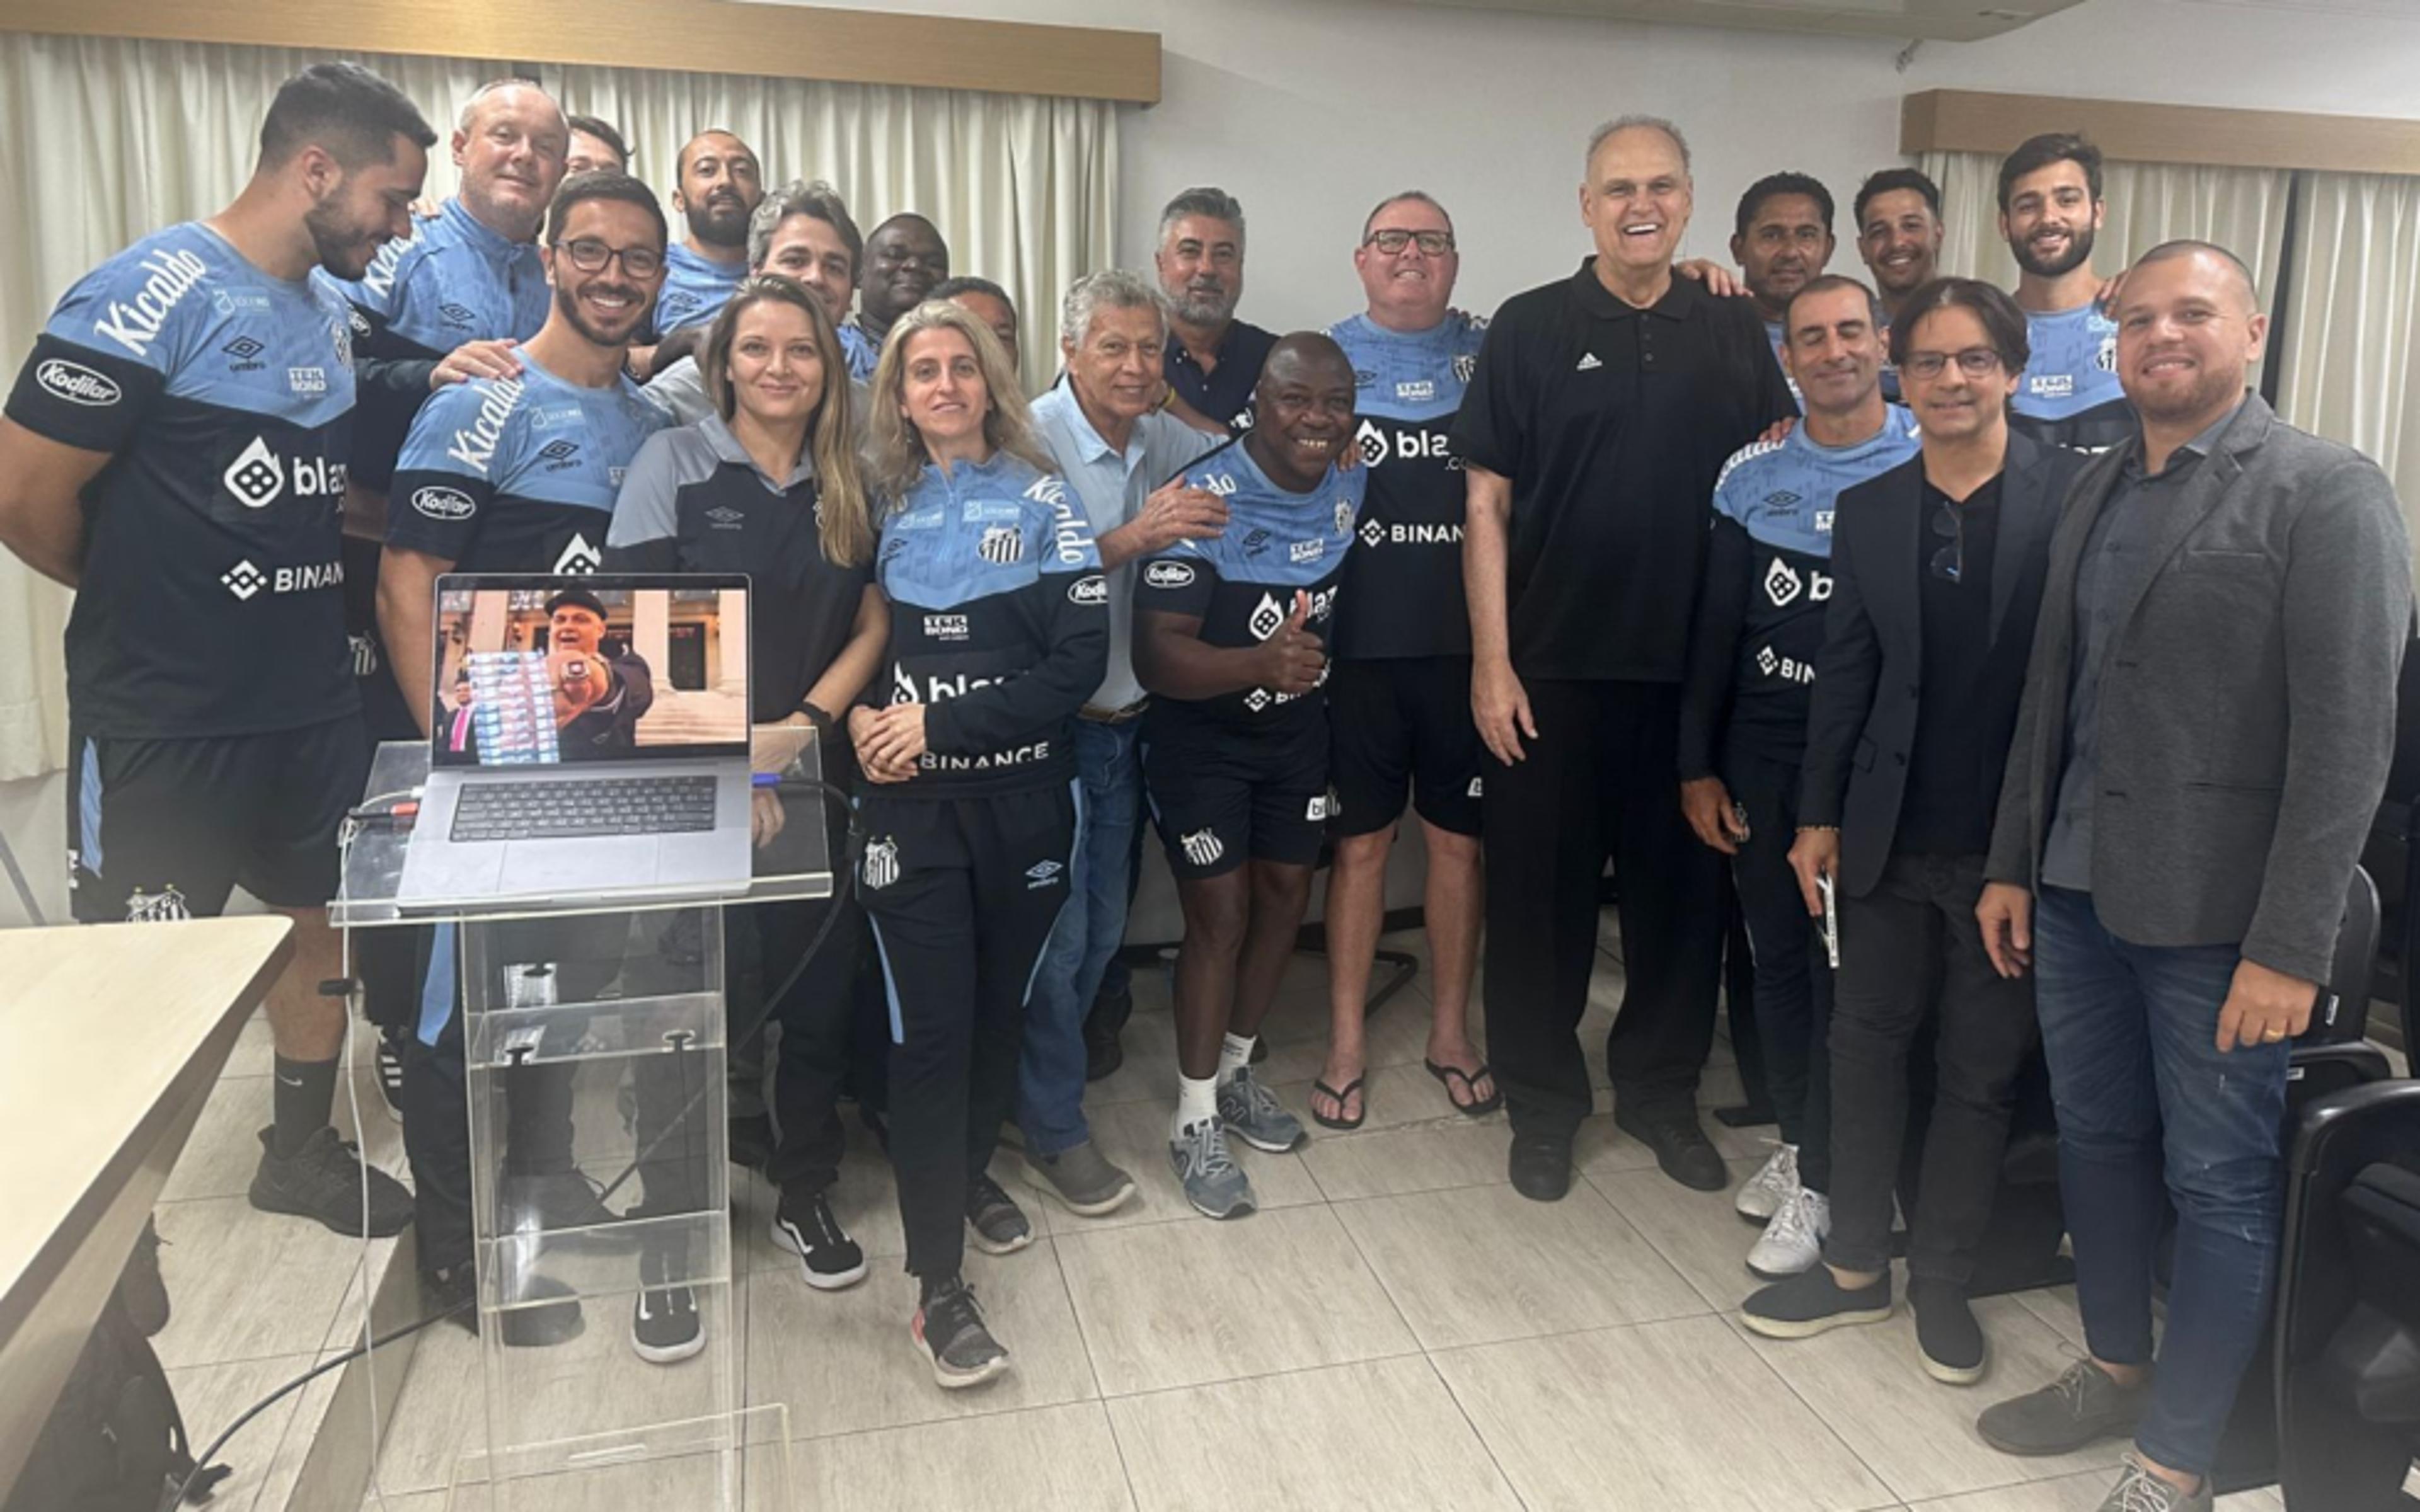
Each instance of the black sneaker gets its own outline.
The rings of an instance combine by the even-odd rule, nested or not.
[[[1828,1266],[1820,1262],[1804,1273],[1758,1290],[1744,1304],[1742,1320],[1747,1330],[1778,1340],[1810,1337],[1841,1326],[1886,1321],[1894,1311],[1891,1279],[1886,1273],[1870,1285],[1852,1290],[1839,1286]]]
[[[322,1126],[292,1157],[282,1158],[273,1153],[273,1127],[257,1132],[263,1153],[249,1191],[249,1201],[256,1210],[310,1217],[336,1233],[361,1238],[364,1231],[364,1185],[367,1182],[367,1237],[385,1238],[400,1232],[413,1218],[412,1196],[395,1178],[363,1161],[355,1145],[338,1138],[334,1129]]]
[[[911,1321],[911,1335],[921,1353],[929,1355],[938,1383],[947,1390],[974,1386],[1002,1374],[1011,1366],[1008,1352],[989,1333],[971,1287],[954,1278],[933,1289],[921,1304]]]
[[[849,1237],[834,1216],[825,1193],[803,1197],[783,1190],[769,1230],[773,1243],[801,1259],[805,1284],[818,1290],[836,1290],[854,1285],[867,1274],[867,1264],[861,1246]]]
[[[584,1319],[576,1294],[566,1285],[541,1273],[524,1274],[497,1318],[503,1343],[512,1348],[542,1348],[557,1346],[578,1338],[584,1330]],[[481,1333],[476,1280],[472,1263],[465,1261],[456,1266],[420,1271],[419,1279],[426,1309],[475,1336]]]
[[[403,1116],[403,1042],[400,1031],[380,1031],[375,1053],[376,1067],[380,1093],[389,1116],[399,1122]]]
[[[1614,1114],[1615,1126],[1652,1149],[1664,1174],[1679,1183],[1697,1191],[1713,1192],[1725,1190],[1730,1183],[1728,1167],[1700,1127],[1694,1105],[1653,1106],[1635,1111],[1618,1103]]]
[[[603,1202],[599,1183],[575,1167],[541,1173],[506,1173],[502,1184],[501,1204],[507,1227],[517,1228],[532,1221],[544,1234],[546,1246],[587,1253],[628,1253],[637,1242],[623,1220],[632,1214],[615,1212]]]
[[[668,1365],[694,1356],[706,1346],[694,1292],[685,1281],[675,1279],[675,1273],[686,1273],[685,1246],[647,1245],[641,1250],[641,1288],[634,1304],[631,1338],[635,1353],[651,1364]]]
[[[1973,1312],[1963,1286],[1941,1279],[1912,1277],[1908,1286],[1908,1300],[1915,1313],[1922,1366],[1928,1375],[1947,1384],[1970,1385],[1981,1380],[1988,1365],[1986,1338]]]
[[[971,1179],[968,1188],[967,1216],[977,1247],[990,1255],[1006,1255],[1030,1245],[1032,1237],[1030,1222],[1016,1203],[996,1181],[986,1174]]]
[[[1087,1058],[1086,1082],[1096,1082],[1113,1074],[1123,1064],[1125,1057],[1120,1038],[1120,1027],[1100,1012],[1098,1006],[1086,1020],[1081,1029]]]

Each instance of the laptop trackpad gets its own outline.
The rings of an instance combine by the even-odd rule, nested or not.
[[[507,843],[499,891],[508,895],[541,893],[591,893],[627,887],[645,887],[656,879],[659,841],[650,836]]]

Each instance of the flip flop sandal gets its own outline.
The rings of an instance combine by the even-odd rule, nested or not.
[[[1432,1060],[1423,1059],[1424,1068],[1448,1090],[1449,1100],[1459,1113],[1474,1119],[1490,1115],[1503,1105],[1501,1088],[1483,1101],[1478,1099],[1475,1084],[1477,1077],[1491,1075],[1491,1070],[1484,1062],[1474,1071],[1466,1072],[1459,1068],[1441,1065]],[[1453,1082],[1460,1079],[1465,1094],[1472,1100],[1466,1103],[1454,1097]]]
[[[1314,1080],[1311,1090],[1315,1093],[1327,1095],[1341,1110],[1355,1092],[1364,1090],[1364,1107],[1361,1113],[1347,1119],[1327,1117],[1312,1107],[1311,1115],[1315,1122],[1326,1128],[1348,1132],[1361,1127],[1367,1116],[1367,1097],[1364,1088],[1365,1077],[1356,1077],[1340,1090],[1320,1080]]]

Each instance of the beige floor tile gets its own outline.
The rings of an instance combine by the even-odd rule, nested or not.
[[[1426,1360],[1407,1356],[1115,1399],[1108,1405],[1139,1505],[1146,1512],[1212,1512],[1245,1504],[1311,1508],[1512,1509],[1519,1506],[1486,1449]],[[1233,1452],[1238,1443],[1253,1446],[1247,1456]]]
[[[1144,1012],[1140,1004],[1119,1037],[1125,1058],[1117,1072],[1086,1087],[1085,1103],[1089,1116],[1096,1116],[1093,1110],[1121,1103],[1156,1102],[1165,1103],[1172,1100],[1178,1073],[1173,1015],[1167,1012]]]
[[[1699,1193],[1674,1182],[1654,1168],[1605,1172],[1587,1179],[1601,1194],[1711,1305],[1723,1310],[1735,1309],[1761,1282],[1745,1268],[1745,1256],[1761,1230],[1739,1218],[1732,1205],[1736,1188],[1758,1168],[1755,1161],[1730,1162],[1730,1187],[1716,1193]]]
[[[981,1508],[993,1512],[1119,1512],[1133,1506],[1108,1419],[1095,1401],[804,1442],[794,1446],[794,1505],[821,1512],[925,1512],[929,1509]]]
[[[175,1367],[318,1351],[352,1278],[361,1241],[334,1234],[309,1219],[256,1211],[242,1196],[163,1203],[156,1211],[157,1227],[164,1242],[160,1260],[172,1308],[171,1323],[152,1343],[164,1365]]]
[[[247,1192],[262,1155],[257,1132],[271,1122],[273,1080],[267,1074],[256,1077],[223,1076],[214,1088],[162,1193],[161,1201],[242,1196]],[[388,1117],[378,1088],[374,1066],[357,1067],[356,1087],[368,1135],[360,1141],[372,1163],[392,1174],[404,1175],[405,1162],[399,1124]],[[355,1139],[350,1106],[340,1083],[334,1102],[333,1122],[343,1138]]]
[[[1423,1122],[1390,1128],[1382,1126],[1346,1134],[1319,1130],[1301,1157],[1329,1201],[1338,1201],[1506,1182],[1510,1131],[1500,1115],[1481,1120],[1450,1115]]]
[[[1046,1239],[1016,1254],[997,1258],[970,1251],[966,1270],[995,1335],[1012,1352],[1013,1369],[998,1381],[967,1391],[944,1391],[934,1381],[928,1355],[921,1355],[909,1334],[916,1287],[894,1257],[875,1263],[867,1281],[844,1292],[814,1292],[793,1273],[772,1272],[752,1276],[749,1300],[749,1391],[752,1403],[786,1403],[794,1437],[816,1438],[1096,1398],[1098,1393],[1053,1242]]]
[[[468,1509],[452,1509],[447,1506],[448,1496],[443,1490],[411,1493],[398,1493],[389,1490],[381,1496],[373,1489],[365,1492],[359,1512],[468,1512]]]
[[[264,1008],[256,1009],[244,1025],[221,1073],[222,1078],[265,1076],[272,1074],[274,1057],[273,1040]]]
[[[440,1490],[446,1487],[458,1456],[484,1448],[488,1441],[485,1386],[476,1337],[449,1322],[423,1332],[418,1337],[411,1366],[380,1443],[380,1481],[390,1494]]]
[[[1914,1512],[2095,1512],[2114,1482],[2114,1472],[2103,1471],[1991,1489],[1914,1504]],[[2217,1512],[2283,1512],[2284,1504],[2274,1490],[2263,1489],[2218,1498]]]
[[[1082,1235],[1104,1229],[1169,1222],[1205,1223],[1187,1203],[1168,1156],[1168,1128],[1173,1095],[1160,1101],[1114,1104],[1089,1112],[1093,1141],[1105,1157],[1126,1171],[1136,1181],[1139,1196],[1116,1212],[1095,1219],[1071,1214],[1032,1185],[1020,1152],[1005,1149],[994,1160],[993,1172],[1034,1220],[1039,1230],[1060,1236]],[[1323,1196],[1299,1153],[1270,1154],[1230,1140],[1231,1152],[1249,1178],[1263,1211],[1317,1203]],[[1299,1112],[1307,1111],[1301,1101],[1280,1089],[1280,1100]]]
[[[1506,1185],[1427,1193],[1339,1204],[1334,1211],[1427,1350],[1436,1350],[1567,1331],[1661,1319],[1704,1312],[1712,1307],[1603,1198],[1583,1182],[1559,1203],[1531,1202]]]
[[[2067,1456],[2018,1459],[1984,1445],[1974,1427],[1975,1416],[1994,1401],[2050,1381],[2069,1363],[2065,1343],[2055,1332],[2009,1297],[1975,1304],[1992,1350],[1990,1374],[1975,1387],[1940,1385],[1923,1374],[1917,1357],[1913,1315],[1903,1304],[1886,1324],[1841,1328],[1809,1340],[1779,1341],[1750,1337],[1750,1344],[1900,1496],[1911,1502],[2114,1466],[2121,1447],[2112,1443]]]
[[[1414,1352],[1419,1345],[1333,1213],[1324,1208],[1267,1210],[1226,1224],[1204,1220],[1079,1233],[1059,1240],[1070,1292],[1104,1394],[1117,1396]]]
[[[2010,1294],[2012,1298],[2078,1349],[2086,1348],[2086,1335],[2073,1284],[2040,1288]],[[2155,1312],[2155,1331],[2158,1320]]]
[[[1700,1318],[1452,1350],[1434,1357],[1438,1369],[1530,1511],[1663,1512],[1685,1508],[1755,1508],[1759,1512],[1869,1508],[1889,1502],[1888,1490],[1717,1319]]]
[[[166,1373],[194,1451],[198,1452],[230,1427],[240,1413],[314,1365],[316,1355],[303,1352],[223,1365],[170,1368]],[[247,1512],[254,1507],[297,1411],[299,1393],[280,1401],[245,1425],[216,1457],[216,1460],[235,1473],[214,1488],[209,1505],[216,1512]]]

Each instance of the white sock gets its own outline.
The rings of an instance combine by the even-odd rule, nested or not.
[[[1225,1035],[1216,1079],[1218,1085],[1222,1087],[1232,1080],[1236,1073],[1249,1065],[1257,1037],[1242,1037],[1230,1033]]]
[[[1217,1083],[1213,1078],[1193,1079],[1180,1074],[1178,1099],[1171,1125],[1171,1139],[1180,1137],[1186,1127],[1217,1119],[1216,1094]]]

